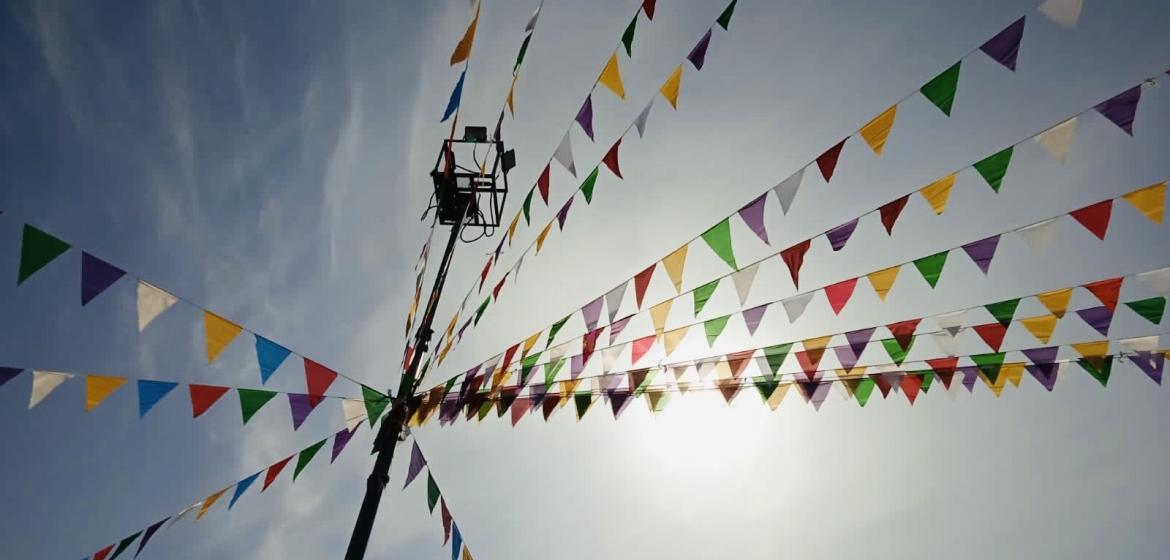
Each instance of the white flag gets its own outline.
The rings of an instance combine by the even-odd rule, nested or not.
[[[757,263],[736,272],[732,275],[733,283],[737,293],[741,307],[744,305],[748,297],[757,272],[759,263]]]
[[[1029,246],[1035,252],[1042,254],[1046,253],[1054,234],[1055,217],[1026,227],[1017,231],[1019,235]]]
[[[1061,163],[1066,163],[1076,129],[1077,117],[1073,117],[1035,136],[1034,140],[1039,144],[1055,159]]]
[[[1157,350],[1159,341],[1159,335],[1140,337],[1119,340],[1118,343],[1132,352],[1153,352]]]
[[[608,315],[610,324],[614,322],[616,316],[619,310],[628,282],[624,282],[619,286],[609,291],[605,297]]]
[[[1136,276],[1139,280],[1149,286],[1152,291],[1160,295],[1170,295],[1170,267],[1160,269],[1141,273]]]
[[[529,33],[533,31],[537,23],[543,5],[543,1],[533,13],[525,27],[525,33]],[[472,0],[474,4],[475,1],[476,0]]]
[[[138,285],[138,298],[137,302],[138,326],[140,332],[159,315],[178,301],[176,297],[140,279]]]
[[[782,301],[783,306],[789,319],[790,323],[794,323],[804,312],[807,306],[812,299],[815,292],[804,293]]]
[[[355,426],[359,425],[368,418],[368,413],[364,401],[353,399],[342,399],[342,409],[346,424],[346,426],[349,430],[353,430]]]
[[[1072,29],[1077,26],[1083,7],[1083,0],[1046,0],[1036,9],[1056,23],[1066,28]]]
[[[638,131],[640,138],[644,137],[644,132],[649,114],[654,101],[653,98],[641,112],[635,121],[635,125]]]
[[[41,402],[45,397],[63,383],[75,376],[73,374],[47,371],[34,371],[34,378],[28,408],[31,409]]]
[[[783,214],[787,214],[797,192],[800,187],[804,171],[804,167],[774,187],[773,188],[782,208]]]
[[[572,153],[572,149],[568,130],[554,154],[554,158],[563,166],[575,177],[577,176]]]

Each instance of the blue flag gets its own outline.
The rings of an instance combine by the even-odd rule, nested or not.
[[[232,498],[229,504],[229,511],[237,501],[255,481],[263,471],[254,474],[242,480],[237,484]]]
[[[266,383],[269,378],[290,354],[290,350],[257,334],[255,343],[257,356],[261,373],[262,384]]]
[[[177,386],[177,383],[164,381],[142,380],[137,381],[138,389],[140,418],[144,417],[146,413],[150,410],[164,397]]]
[[[466,70],[464,70],[461,75],[452,93],[443,117],[440,122],[444,122],[450,118],[455,112],[459,108],[461,96]]]

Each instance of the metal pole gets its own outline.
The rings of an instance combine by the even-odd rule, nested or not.
[[[389,481],[389,472],[394,453],[403,425],[418,404],[418,400],[413,397],[417,382],[416,378],[422,355],[427,351],[432,332],[432,324],[454,250],[471,202],[471,197],[461,214],[462,218],[452,226],[450,236],[435,281],[431,294],[416,332],[416,344],[410,363],[403,375],[390,412],[383,420],[374,442],[374,449],[377,455],[374,467],[368,478],[366,491],[344,560],[363,560],[383,492]]]

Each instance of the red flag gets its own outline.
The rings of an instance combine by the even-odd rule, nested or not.
[[[899,344],[903,350],[908,350],[917,327],[921,319],[919,318],[886,325],[895,339]]]
[[[830,181],[834,173],[841,152],[848,138],[848,136],[836,145],[817,157],[816,162],[826,182]]]
[[[105,560],[114,548],[116,545],[112,544],[94,554],[93,560]]]
[[[649,282],[658,263],[655,263],[636,275],[634,279],[635,285],[635,291],[637,307],[640,309],[642,305],[643,297],[648,286]]]
[[[858,278],[853,278],[825,287],[824,291],[835,314],[839,314],[852,296]]]
[[[976,332],[993,351],[998,352],[1007,331],[1007,327],[998,322],[994,322],[973,327]]]
[[[1115,278],[1097,281],[1083,286],[1085,288],[1096,296],[1103,305],[1111,311],[1115,311],[1118,302],[1120,289],[1123,281],[1123,277]]]
[[[582,342],[582,365],[587,364],[596,347],[596,342],[599,336],[605,328],[604,326],[584,334]]]
[[[812,379],[817,371],[820,361],[823,356],[825,348],[810,350],[804,350],[796,352],[796,356],[799,364],[802,370],[808,379]]]
[[[900,385],[903,392],[908,399],[911,405],[913,405],[920,391],[923,382],[922,375],[907,374],[902,377]]]
[[[631,360],[631,364],[637,363],[653,346],[657,338],[657,335],[650,335],[645,337],[634,340],[632,345]]]
[[[927,359],[926,362],[931,367],[942,382],[945,388],[949,389],[958,361],[958,357],[946,357],[944,358]]]
[[[747,350],[726,355],[725,358],[730,367],[732,377],[737,379],[741,376],[747,365],[751,360],[755,350]]]
[[[520,343],[517,343],[510,347],[505,351],[503,361],[501,362],[500,371],[507,371],[515,355],[519,348]],[[485,372],[486,374],[490,374],[492,372]]]
[[[230,389],[225,387],[206,385],[190,384],[189,389],[193,413],[193,418],[199,417]]]
[[[609,168],[612,173],[620,179],[624,179],[619,168],[618,153],[622,138],[618,138],[618,139],[605,155],[602,162]]]
[[[897,220],[908,201],[909,195],[907,195],[890,202],[880,207],[879,212],[881,221],[888,234],[892,236],[892,230]]]
[[[445,499],[441,497],[440,499],[442,523],[444,530],[444,540],[443,544],[446,545],[450,537],[452,517],[445,503]]]
[[[872,374],[868,376],[873,380],[880,391],[883,398],[887,398],[892,388],[892,386],[884,374]]]
[[[532,403],[531,398],[527,397],[518,397],[511,406],[511,419],[513,428],[529,411]]]
[[[642,5],[642,9],[645,14],[649,20],[653,19],[655,10],[656,0],[643,0]]]
[[[483,268],[481,272],[481,281],[478,290],[481,292],[484,284],[489,273],[492,262],[492,257],[489,257]]]
[[[1074,211],[1070,213],[1073,218],[1097,237],[1102,240],[1105,238],[1110,221],[1112,204],[1113,200],[1109,199]]]
[[[270,466],[267,470],[261,492],[267,489],[278,477],[281,472],[294,456],[291,455]]]
[[[546,166],[542,172],[538,180],[538,189],[542,199],[547,207],[548,203],[550,181],[550,164],[546,164]]]
[[[310,406],[314,407],[322,401],[325,392],[337,377],[336,372],[305,357],[304,365],[308,398]]]
[[[504,285],[507,278],[507,272],[500,280],[497,284],[493,289],[493,298],[498,300],[498,296]]]
[[[804,260],[804,257],[811,245],[811,240],[805,240],[784,250],[780,254],[781,258],[787,266],[795,286],[799,289],[799,272]]]

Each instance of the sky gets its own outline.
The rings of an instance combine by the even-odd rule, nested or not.
[[[465,0],[300,3],[169,2],[153,3],[7,2],[0,11],[0,278],[16,278],[26,222],[374,388],[396,387],[416,257],[428,234],[429,170],[449,127],[438,122],[459,72],[447,59],[472,15]],[[933,391],[911,406],[900,394],[859,407],[835,391],[818,412],[791,393],[774,413],[747,391],[729,406],[711,390],[677,398],[658,416],[637,401],[617,420],[598,403],[580,422],[565,408],[546,422],[534,414],[513,427],[505,418],[412,430],[475,558],[713,557],[1154,557],[1167,548],[1170,396],[1129,364],[1118,364],[1106,390],[1079,370],[1064,374],[1051,394],[1030,378],[997,399],[984,387],[950,397]],[[564,231],[556,231],[427,382],[439,382],[493,356],[636,274],[780,181],[1024,14],[1028,21],[1015,73],[976,53],[964,61],[954,109],[949,119],[917,94],[904,100],[882,157],[851,138],[829,186],[811,168],[790,213],[767,199],[768,247],[733,219],[732,236],[740,263],[761,259],[1032,135],[1170,67],[1170,4],[1088,0],[1075,30],[1057,26],[1023,0],[741,1],[726,32],[716,26],[704,68],[684,70],[677,111],[657,97],[643,138],[627,133],[621,150],[622,181],[602,171],[592,204],[576,199]],[[342,428],[341,408],[330,400],[294,432],[281,396],[243,426],[232,394],[195,420],[180,388],[140,420],[131,384],[86,413],[82,379],[69,381],[30,411],[28,373],[0,387],[2,542],[13,558],[82,558]],[[1048,218],[1167,179],[1170,103],[1164,80],[1144,91],[1132,138],[1095,113],[1082,116],[1067,163],[1059,164],[1032,142],[1018,147],[1003,188],[995,195],[969,170],[959,176],[945,214],[936,217],[916,194],[890,237],[870,217],[840,254],[815,241],[801,273],[802,286],[822,286]],[[626,101],[600,88],[593,94],[595,143],[569,125],[639,2],[547,0],[515,88],[515,115],[504,118],[503,140],[518,153],[505,215],[511,217],[568,129],[579,169],[590,170],[722,11],[723,1],[659,0],[654,20],[639,19],[631,60],[620,54]],[[133,279],[123,279],[85,307],[77,304],[81,254],[75,248],[22,284],[0,287],[0,366],[260,388],[252,337],[245,333],[208,365],[200,309],[181,302],[138,333]],[[907,270],[883,304],[862,284],[840,317],[819,301],[794,325],[771,309],[754,337],[734,323],[711,349],[692,336],[679,355],[723,353],[938,313],[1170,265],[1166,230],[1119,202],[1104,242],[1064,219],[1047,254],[1037,255],[1016,237],[1004,237],[989,275],[954,259],[933,291]],[[330,558],[345,548],[372,463],[370,430],[362,428],[333,465],[324,450],[293,484],[288,472],[262,495],[253,488],[229,511],[223,501],[196,524],[187,519],[155,535],[143,558]],[[536,0],[484,0],[459,122],[492,126],[508,91],[510,71]],[[401,490],[409,448],[402,445],[366,557],[448,558],[438,514],[427,514],[424,483]],[[501,237],[459,245],[436,322],[442,329]],[[539,203],[500,260],[509,267],[581,181],[553,163],[550,209]],[[758,275],[751,300],[762,303],[796,293],[781,262],[769,256]],[[683,283],[688,290],[728,271],[701,243],[692,246]],[[1159,334],[1158,328],[1119,310],[1110,338]],[[267,383],[278,391],[305,390],[295,355]],[[1059,326],[1053,343],[1089,341],[1094,332],[1071,315]],[[720,286],[704,316],[739,310],[733,290]],[[673,292],[660,269],[646,296],[656,303]],[[1003,347],[1035,346],[1028,334],[1014,325]],[[357,397],[357,385],[338,378],[329,394]],[[971,335],[961,339],[960,354],[986,351]],[[1122,301],[1150,295],[1127,281]],[[565,327],[571,337],[585,330],[578,316]],[[1042,310],[1032,299],[1021,304],[1020,316]],[[1082,289],[1070,308],[1094,305]],[[691,322],[686,305],[667,324]],[[938,355],[925,343],[910,358]]]

